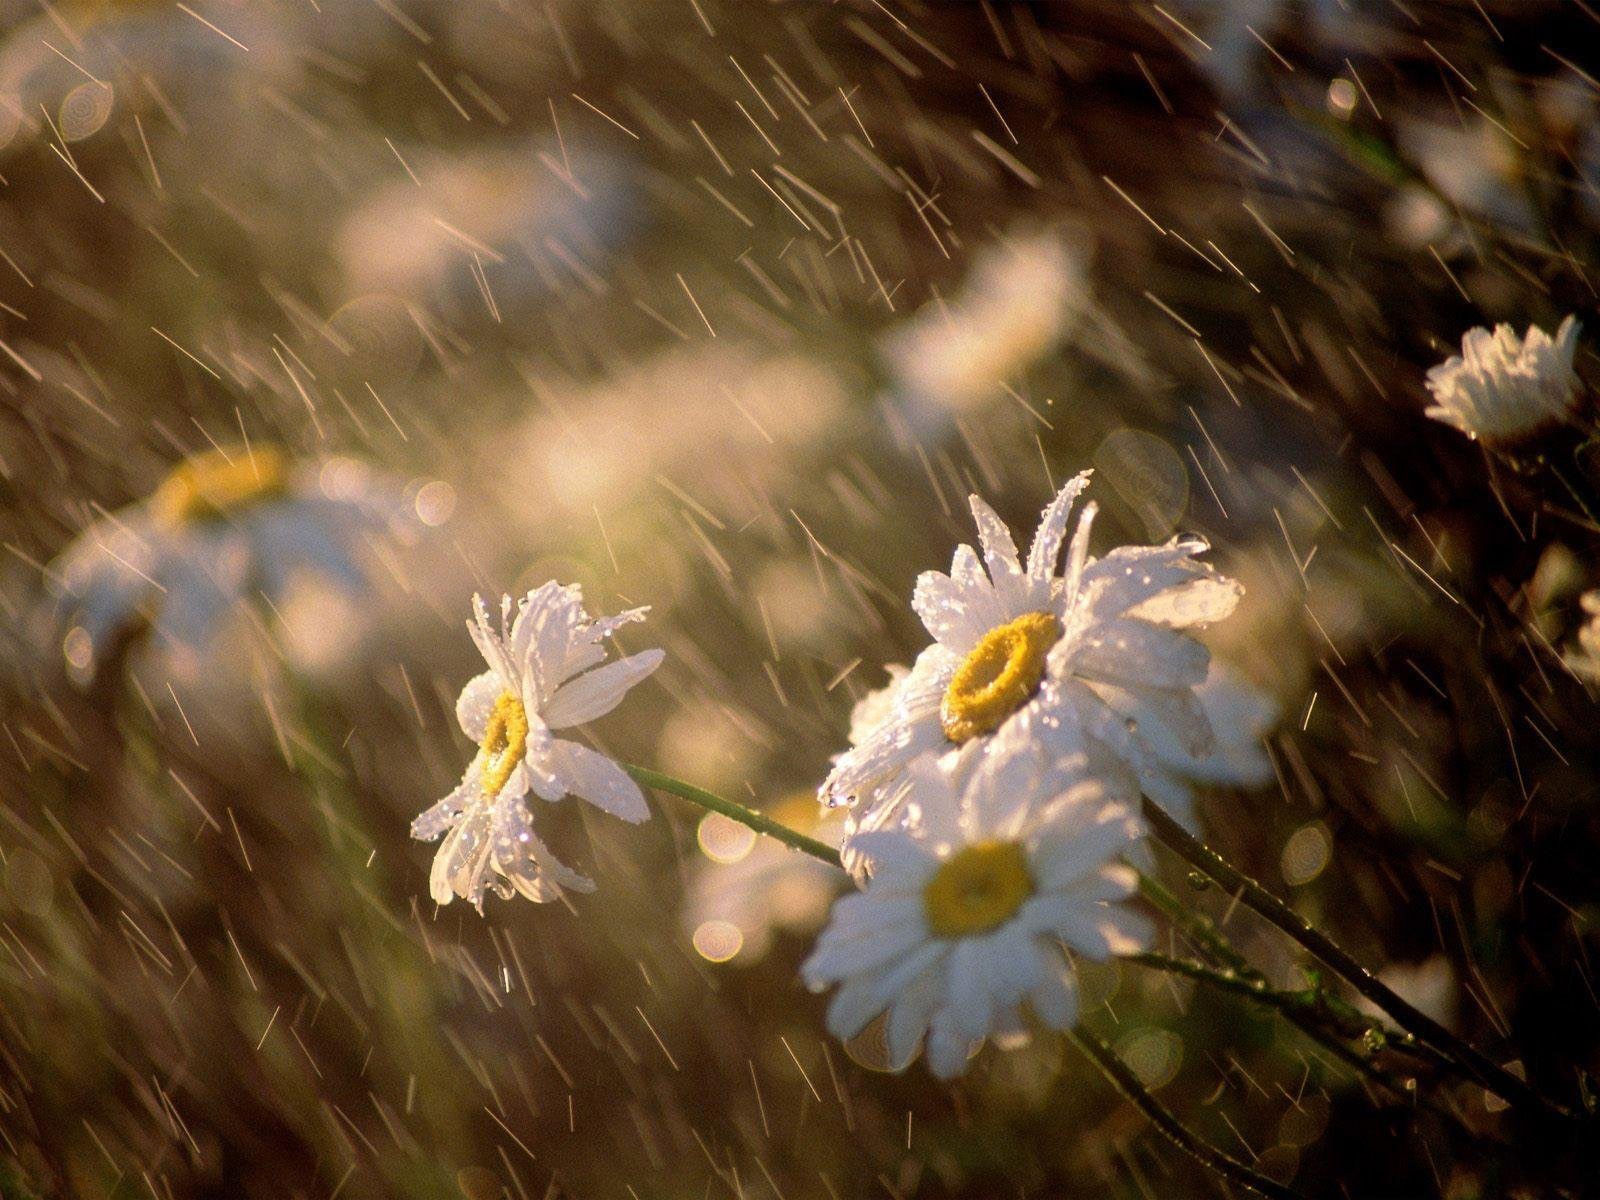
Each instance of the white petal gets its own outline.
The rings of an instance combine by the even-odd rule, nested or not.
[[[1203,644],[1184,633],[1137,620],[1125,618],[1102,623],[1087,631],[1065,655],[1068,669],[1085,678],[1102,679],[1116,684],[1166,688],[1189,688],[1205,682],[1211,654]]]
[[[410,837],[423,841],[432,841],[459,822],[468,804],[481,794],[481,774],[478,763],[475,759],[469,766],[455,789],[415,818],[410,827]]]
[[[548,759],[552,772],[565,783],[567,790],[611,814],[629,822],[638,823],[649,818],[649,808],[638,785],[616,762],[581,744],[557,739],[551,747]]]
[[[1040,981],[1033,989],[1029,997],[1032,1008],[1042,1023],[1051,1028],[1065,1030],[1076,1024],[1079,1008],[1076,978],[1056,950],[1041,950],[1041,954],[1047,955],[1050,960],[1045,963]]]
[[[545,705],[543,716],[550,728],[565,728],[599,718],[613,710],[631,688],[651,674],[664,659],[664,650],[651,649],[621,659],[589,671],[563,683]]]
[[[1091,471],[1082,471],[1063,486],[1042,514],[1040,523],[1030,549],[1027,567],[1028,574],[1037,579],[1044,579],[1054,576],[1068,525],[1073,505],[1088,485]]]
[[[1015,543],[1009,530],[994,509],[978,495],[974,494],[969,497],[969,504],[978,532],[979,540],[991,580],[1000,594],[1005,595],[1011,591],[1009,584],[1023,573]]]
[[[499,673],[492,669],[477,675],[464,686],[456,705],[456,713],[461,729],[473,743],[482,743],[490,714],[498,698],[505,690],[505,685]]]
[[[986,581],[979,584],[961,584],[941,572],[927,571],[918,576],[912,599],[912,608],[932,637],[949,652],[958,656],[965,655],[995,622],[998,606]]]

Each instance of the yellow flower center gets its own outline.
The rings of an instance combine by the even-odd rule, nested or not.
[[[174,529],[200,520],[219,517],[267,497],[281,495],[287,487],[288,463],[286,455],[278,447],[267,445],[228,451],[212,450],[191,457],[173,469],[152,494],[150,504],[157,520]]]
[[[492,798],[498,795],[525,754],[529,727],[526,711],[521,699],[505,691],[497,698],[489,716],[480,748],[480,754],[483,759],[482,785],[485,795]]]
[[[1032,696],[1044,675],[1048,650],[1062,637],[1062,625],[1053,614],[1033,611],[989,631],[968,654],[953,675],[941,705],[941,725],[948,740],[958,744],[993,731]]]
[[[988,932],[1010,919],[1036,890],[1023,847],[1015,842],[989,841],[964,847],[943,862],[923,888],[923,905],[929,929],[936,937],[957,938]]]

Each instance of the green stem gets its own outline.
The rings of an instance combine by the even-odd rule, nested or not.
[[[1461,1066],[1477,1083],[1511,1103],[1537,1109],[1561,1119],[1571,1119],[1571,1114],[1409,1004],[1350,955],[1259,884],[1232,866],[1193,836],[1159,806],[1147,798],[1142,803],[1142,813],[1157,837],[1175,853],[1237,896],[1240,902],[1278,928],[1348,981],[1359,992],[1404,1028]]]
[[[624,764],[624,768],[639,784],[672,794],[744,825],[758,833],[771,837],[794,849],[802,851],[832,866],[843,869],[839,852],[826,844],[796,831],[752,809],[668,775],[642,767]]]
[[[1106,1043],[1083,1029],[1067,1030],[1067,1036],[1102,1072],[1125,1098],[1142,1112],[1156,1128],[1180,1149],[1229,1181],[1274,1200],[1299,1200],[1299,1193],[1260,1174],[1241,1161],[1200,1139],[1190,1131],[1146,1089],[1136,1075]]]
[[[1193,907],[1184,904],[1156,879],[1141,872],[1139,876],[1139,889],[1142,896],[1183,932],[1206,951],[1210,957],[1242,979],[1261,980],[1260,974],[1230,943],[1210,918]]]
[[[1419,1103],[1442,1118],[1456,1120],[1453,1114],[1418,1096],[1340,1039],[1361,1036],[1347,1023],[1350,1018],[1333,1007],[1329,996],[1318,987],[1297,991],[1273,989],[1258,977],[1245,977],[1231,971],[1219,971],[1200,963],[1153,953],[1140,953],[1126,956],[1125,961],[1171,974],[1180,975],[1272,1008],[1349,1067],[1408,1103]],[[1379,1027],[1387,1045],[1402,1049],[1406,1035]]]

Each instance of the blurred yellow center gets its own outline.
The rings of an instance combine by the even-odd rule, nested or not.
[[[1023,847],[1015,842],[988,841],[965,847],[943,862],[923,888],[923,904],[929,929],[936,937],[957,938],[988,932],[1010,919],[1034,892],[1034,883]]]
[[[281,449],[271,445],[235,449],[227,453],[216,449],[193,456],[174,468],[152,494],[150,505],[157,520],[175,529],[200,520],[218,517],[265,498],[282,494],[287,486],[288,461]]]
[[[482,786],[486,796],[493,797],[498,795],[525,754],[529,725],[524,705],[518,697],[506,691],[497,698],[489,716],[480,748],[483,761]]]
[[[941,724],[947,739],[957,744],[993,731],[1032,696],[1044,675],[1048,651],[1062,636],[1062,626],[1054,615],[1044,612],[1027,613],[986,633],[961,663],[951,680],[940,707]]]

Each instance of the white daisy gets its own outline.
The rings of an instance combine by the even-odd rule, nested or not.
[[[554,737],[554,733],[601,717],[616,707],[629,689],[652,673],[664,658],[661,649],[648,650],[605,664],[603,641],[624,625],[642,620],[648,609],[636,608],[608,618],[593,619],[584,611],[581,588],[551,582],[523,597],[512,620],[512,599],[503,597],[498,631],[482,598],[474,597],[474,618],[467,627],[490,669],[468,681],[457,702],[457,717],[463,732],[480,746],[457,788],[412,822],[411,836],[427,842],[447,834],[433,865],[429,892],[440,905],[459,895],[480,908],[486,887],[506,898],[517,892],[539,903],[559,897],[562,887],[592,892],[593,882],[560,863],[535,833],[525,798],[528,791],[551,803],[573,793],[616,817],[636,823],[649,817],[641,789],[617,763],[582,744]]]
[[[1482,326],[1469,330],[1462,338],[1462,353],[1428,370],[1426,382],[1437,403],[1427,408],[1426,414],[1490,445],[1513,444],[1571,419],[1579,386],[1573,365],[1580,325],[1572,314],[1564,319],[1553,338],[1538,326],[1530,326],[1526,338],[1519,338],[1510,325],[1498,324],[1492,334]]]
[[[177,465],[148,498],[92,522],[50,566],[54,622],[69,671],[79,682],[89,682],[123,639],[147,629],[157,650],[201,653],[247,600],[262,596],[274,608],[286,602],[297,586],[311,580],[353,598],[370,592],[366,560],[419,532],[401,490],[352,459],[296,464],[277,446],[259,444],[197,454]]]
[[[956,772],[928,757],[911,767],[906,784],[918,816],[915,827],[858,834],[858,849],[871,863],[864,889],[839,901],[802,974],[813,990],[841,984],[828,1010],[828,1028],[834,1036],[849,1040],[884,1012],[890,1063],[908,1064],[926,1034],[930,1068],[943,1079],[961,1074],[972,1051],[988,1036],[1011,1042],[1026,1037],[1029,1016],[1047,1028],[1066,1029],[1076,1023],[1079,1007],[1075,974],[1061,947],[1098,961],[1146,947],[1153,931],[1147,918],[1117,903],[1134,893],[1138,876],[1119,859],[1143,834],[1132,804],[1109,793],[1099,780],[1081,777],[1057,794],[1035,747],[1023,745],[1016,753],[987,755],[973,772]]]
[[[979,750],[998,734],[1040,745],[1049,763],[1087,761],[1098,775],[1122,775],[1126,784],[1159,777],[1170,745],[1193,759],[1205,759],[1216,745],[1211,725],[1195,689],[1208,678],[1209,652],[1185,630],[1229,615],[1242,589],[1194,558],[1209,548],[1202,539],[1186,536],[1157,547],[1119,547],[1098,560],[1087,553],[1095,505],[1086,505],[1072,530],[1064,568],[1058,566],[1077,498],[1089,483],[1086,471],[1069,482],[1046,509],[1025,564],[998,515],[979,497],[970,497],[984,558],[964,544],[955,553],[951,574],[925,572],[917,582],[912,605],[935,640],[896,686],[888,716],[839,759],[819,791],[826,804],[865,802],[854,821],[861,830],[893,823],[887,813],[900,803],[899,783],[909,765],[923,754]]]
[[[1256,788],[1272,780],[1275,775],[1262,740],[1280,716],[1273,699],[1240,677],[1236,672],[1213,661],[1208,676],[1195,692],[1214,735],[1212,749],[1204,755],[1193,754],[1165,725],[1153,724],[1143,729],[1152,759],[1139,776],[1141,790],[1193,833],[1200,833],[1194,807],[1194,788],[1208,786]]]
[[[1576,647],[1565,656],[1566,663],[1575,673],[1591,682],[1600,683],[1600,590],[1591,590],[1581,596],[1578,603],[1586,617],[1577,630]]]
[[[908,321],[891,329],[881,342],[881,355],[899,391],[917,406],[929,406],[929,415],[959,413],[1003,394],[1005,384],[1023,374],[1052,351],[1084,317],[1093,304],[1087,243],[1055,233],[1036,233],[984,250],[961,294],[951,302],[936,301]]]

